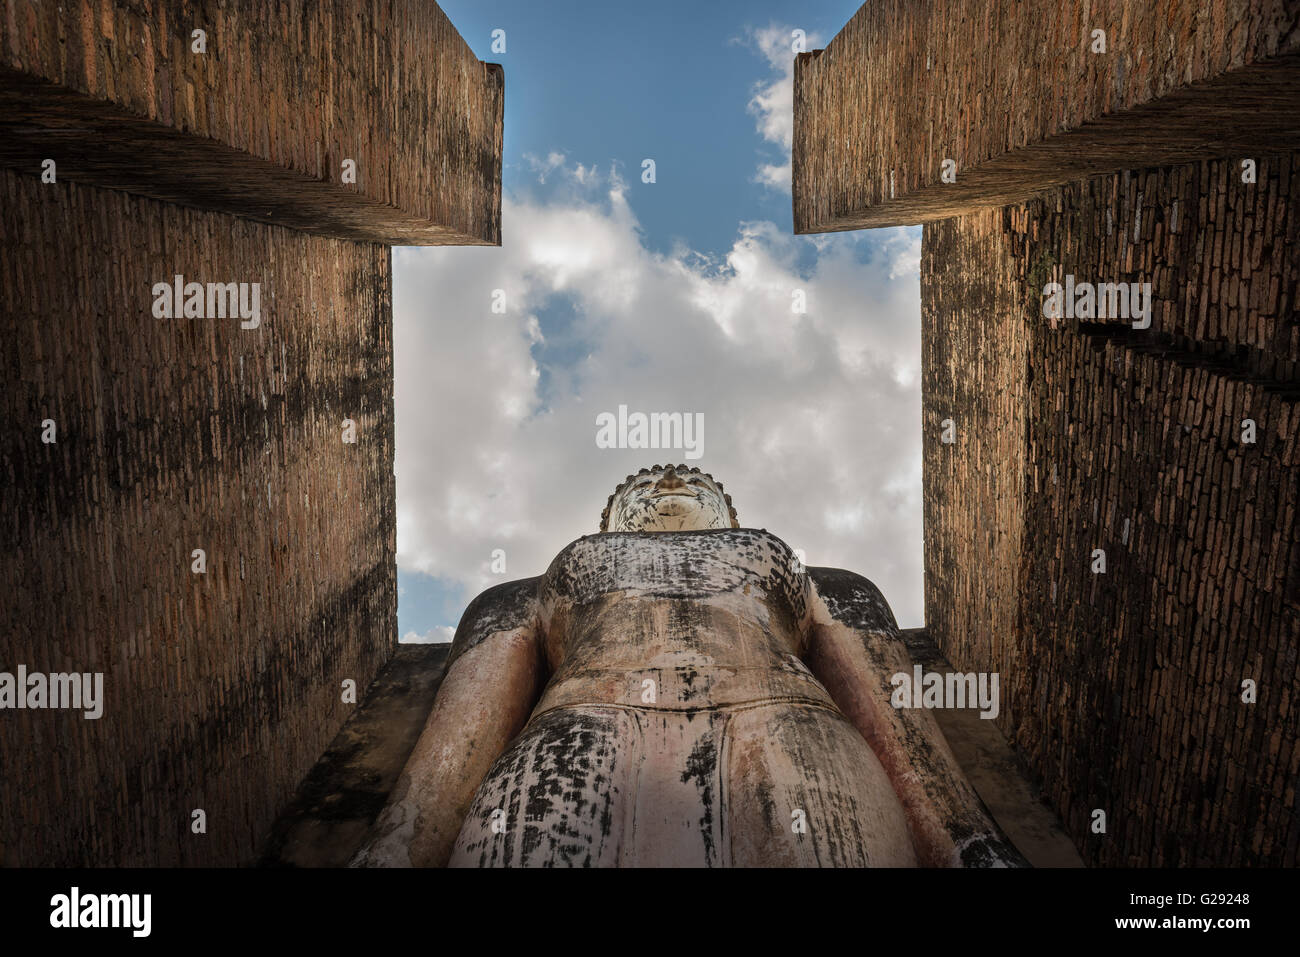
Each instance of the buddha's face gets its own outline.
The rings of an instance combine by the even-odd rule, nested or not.
[[[707,475],[686,469],[679,471],[672,465],[637,475],[616,494],[610,504],[606,531],[614,532],[649,532],[724,529],[733,527],[731,509],[721,488]]]

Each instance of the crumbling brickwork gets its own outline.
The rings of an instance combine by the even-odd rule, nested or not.
[[[1296,699],[1300,605],[1298,347],[1296,234],[1300,217],[1300,156],[1256,156],[1258,183],[1244,183],[1239,159],[1129,172],[1080,182],[1023,205],[928,225],[923,243],[927,625],[959,669],[1002,671],[1005,700],[999,723],[1036,774],[1089,863],[1108,865],[1294,865],[1300,858],[1294,808],[1300,753]],[[1043,287],[1070,274],[1078,281],[1152,282],[1151,328],[1111,319],[1052,319],[1042,316]],[[990,397],[1024,388],[1024,414],[989,424]],[[991,313],[981,296],[969,296],[974,272],[1008,292]],[[1002,336],[1013,361],[992,361],[963,343]],[[976,425],[945,446],[933,420],[942,413]],[[1013,491],[1019,483],[1021,504],[993,517],[986,508],[992,489]],[[1010,632],[1005,610],[972,615],[982,594],[1018,605]],[[1019,556],[983,545],[996,535],[1021,536]],[[1107,813],[1107,833],[1091,831],[1095,808]],[[1258,702],[1242,702],[1245,680],[1256,683]],[[1256,423],[1256,442],[1243,442],[1245,419]],[[1095,572],[1094,549],[1105,550],[1105,573]]]
[[[1300,8],[1286,0],[879,0],[865,4],[823,50],[800,55],[796,64],[792,183],[795,232],[818,232],[928,221],[1018,201],[1031,191],[1070,182],[1095,173],[1209,158],[1271,142],[1273,149],[1300,149],[1292,116],[1300,85]],[[953,161],[951,181],[942,179],[946,160]]]
[[[0,764],[3,774],[0,857],[7,864],[229,864],[252,861],[275,815],[353,708],[341,700],[344,678],[364,688],[396,643],[390,252],[381,245],[334,240],[88,187],[0,172],[0,305],[5,441],[0,448],[0,591],[4,593],[0,671],[104,672],[105,706],[97,721],[70,711],[5,711],[0,717]],[[154,318],[152,285],[177,273],[189,280],[261,282],[261,326],[243,330],[239,319]],[[206,812],[206,834],[191,833],[193,810]],[[194,548],[206,551],[206,574],[192,572]],[[343,442],[344,418],[356,423],[356,443]],[[42,442],[42,422],[56,424],[56,442]]]

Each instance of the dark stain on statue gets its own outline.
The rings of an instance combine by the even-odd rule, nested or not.
[[[681,778],[682,783],[694,782],[699,791],[702,812],[700,831],[707,865],[712,866],[716,864],[717,849],[714,845],[713,827],[716,784],[718,780],[718,747],[713,733],[709,732],[695,744],[688,757]]]

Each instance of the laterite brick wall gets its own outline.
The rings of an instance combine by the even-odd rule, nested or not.
[[[1300,435],[1296,236],[1300,215],[1300,156],[1256,155],[1258,183],[1242,183],[1240,158],[1115,174],[1081,181],[1026,204],[926,226],[923,287],[936,295],[924,310],[927,625],[958,668],[1002,671],[1004,707],[998,721],[1036,774],[1088,862],[1100,865],[1293,865],[1300,861],[1300,826],[1293,815],[1300,758],[1297,700],[1300,636]],[[1041,315],[1042,286],[1069,273],[1084,281],[1152,281],[1154,306],[1150,330],[1111,320],[1051,320]],[[1009,303],[969,295],[972,274],[998,276],[1010,258]],[[1027,383],[1025,412],[989,422],[989,402]],[[980,337],[1002,337],[1007,363],[960,345]],[[1008,612],[978,596],[1010,597],[1006,581],[1015,580],[1015,626],[1006,634]],[[959,442],[943,446],[933,418],[957,417]],[[1013,494],[1020,481],[1020,504],[991,514],[994,493]],[[1001,534],[1020,537],[1020,555],[988,545]],[[1024,471],[1017,477],[978,467],[982,458]],[[1107,812],[1107,834],[1091,832],[1094,809]],[[1242,443],[1242,420],[1256,421],[1257,442]],[[1242,681],[1257,685],[1257,703],[1242,703]],[[1093,573],[1093,549],[1106,551],[1106,573]]]
[[[993,212],[927,226],[922,251],[924,550],[927,630],[945,638],[944,650],[955,663],[976,660],[993,664],[987,670],[1005,674],[1024,668],[1017,645],[1025,474],[1027,385],[1025,322],[1016,292],[1015,262],[1003,237],[1001,213]]]
[[[98,721],[67,711],[7,711],[0,715],[0,859],[6,864],[231,864],[251,862],[276,813],[353,708],[340,698],[344,678],[363,690],[396,643],[390,251],[382,245],[335,240],[84,186],[57,184],[0,171],[0,342],[5,440],[0,446],[1,670],[103,672],[106,704]],[[150,287],[177,274],[194,281],[260,281],[262,324],[246,331],[236,319],[157,319]],[[195,808],[206,812],[206,835],[190,831]],[[356,421],[356,444],[342,441],[342,419]],[[195,548],[206,550],[206,574],[191,571]],[[40,441],[45,419],[57,424],[57,443]]]

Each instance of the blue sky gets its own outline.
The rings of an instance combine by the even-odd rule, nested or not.
[[[587,162],[622,162],[628,181],[638,180],[642,158],[653,157],[658,167],[653,201],[635,203],[647,246],[664,252],[678,239],[699,250],[726,250],[741,220],[768,220],[790,230],[789,193],[756,187],[750,177],[760,156],[777,159],[781,151],[756,136],[754,118],[744,109],[765,66],[747,40],[751,31],[785,23],[829,40],[857,10],[859,2],[602,2],[500,2],[462,0],[440,4],[480,60],[503,63],[506,79],[503,189],[520,190],[538,185],[521,156],[547,157],[553,150]],[[506,54],[491,53],[491,32],[506,30]]]
[[[595,448],[594,416],[626,403],[632,410],[700,412],[706,417],[706,449],[698,464],[725,483],[745,525],[769,528],[806,553],[809,563],[852,568],[879,583],[904,626],[920,624],[919,228],[792,237],[789,185],[791,31],[804,29],[811,49],[825,44],[856,10],[857,3],[518,3],[449,0],[441,5],[479,58],[504,64],[506,82],[502,248],[404,248],[395,251],[399,634],[408,639],[445,640],[473,594],[498,581],[539,574],[567,542],[592,531],[606,497],[623,476],[643,466],[681,459],[681,453]],[[507,313],[493,314],[488,304],[498,288],[506,293]],[[644,158],[655,160],[656,183],[640,181]],[[506,53],[490,50],[494,29],[506,30]],[[796,289],[809,303],[804,314],[791,308]],[[493,553],[505,555],[506,572],[493,569]]]

